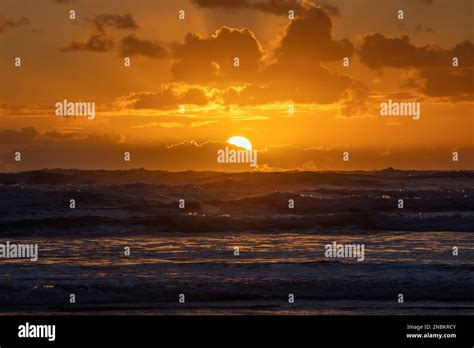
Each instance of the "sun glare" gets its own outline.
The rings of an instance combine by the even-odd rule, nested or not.
[[[226,141],[230,144],[243,148],[247,150],[251,150],[252,149],[252,145],[250,141],[246,138],[241,136],[235,136],[230,138]]]

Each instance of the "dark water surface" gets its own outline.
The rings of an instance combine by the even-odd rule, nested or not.
[[[472,172],[411,172],[389,171],[366,173],[272,173],[268,174],[176,173],[137,171],[100,172],[59,170],[0,175],[0,243],[37,243],[39,248],[39,261],[0,258],[0,310],[4,313],[20,313],[219,314],[474,314],[474,186]],[[333,242],[365,245],[364,260],[325,257],[325,245]],[[180,292],[186,295],[186,304],[177,303]],[[76,304],[69,304],[69,293],[76,294]],[[295,209],[288,209],[288,199],[295,199]],[[288,304],[288,294],[295,294],[295,304]],[[76,199],[76,209],[69,209],[70,198]],[[187,204],[183,210],[177,206],[181,197]],[[398,209],[397,203],[400,198],[404,200],[404,209]],[[403,293],[405,302],[397,303],[398,293]],[[131,256],[123,255],[126,246],[131,247]],[[453,247],[459,247],[459,256],[453,256]],[[234,256],[234,247],[240,248],[240,256]]]

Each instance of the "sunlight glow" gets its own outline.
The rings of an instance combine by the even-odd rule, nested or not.
[[[241,136],[235,136],[230,138],[226,141],[230,144],[243,148],[247,150],[251,150],[252,149],[252,145],[250,141],[246,138]]]

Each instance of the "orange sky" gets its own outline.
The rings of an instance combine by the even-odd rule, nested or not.
[[[249,166],[226,166],[216,162],[216,150],[226,146],[225,140],[236,135],[248,137],[259,154],[257,170],[331,170],[378,169],[390,166],[405,169],[474,169],[473,123],[474,87],[474,3],[470,0],[347,0],[318,2],[293,0],[155,0],[1,0],[0,8],[0,171],[52,168],[123,169],[140,167],[170,170],[250,170]],[[55,103],[65,100],[96,103],[95,119],[55,115]],[[380,115],[380,103],[390,100],[401,102],[420,102],[420,120],[409,117],[384,117]],[[130,151],[133,159],[126,164],[123,160],[124,151]],[[14,162],[15,151],[22,152],[22,162]],[[350,152],[350,162],[342,161],[343,151]],[[452,162],[452,151],[459,152],[459,162]],[[124,57],[131,57],[131,67],[124,67]],[[452,57],[459,57],[459,67],[452,67]],[[404,10],[404,20],[397,19],[397,10]],[[69,19],[70,9],[76,10],[76,20]],[[295,19],[288,19],[288,10],[295,10]],[[21,67],[15,67],[15,57],[21,57]],[[185,10],[185,19],[178,19],[179,10]],[[239,57],[240,66],[234,67],[234,57]],[[344,57],[349,58],[349,66],[343,66]],[[295,113],[288,114],[289,105],[294,107]],[[184,113],[179,112],[179,105],[184,105]]]

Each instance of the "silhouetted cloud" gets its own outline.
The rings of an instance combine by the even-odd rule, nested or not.
[[[0,144],[23,144],[32,141],[38,134],[37,130],[33,126],[29,126],[21,129],[22,130],[10,129],[0,129]]]
[[[331,103],[336,102],[347,97],[349,89],[360,88],[360,84],[355,82],[350,76],[336,73],[322,65],[327,61],[341,61],[345,57],[351,57],[354,51],[352,43],[348,39],[334,40],[332,33],[332,20],[324,10],[315,7],[308,10],[301,16],[291,21],[286,27],[284,33],[273,54],[274,60],[263,69],[259,77],[259,86],[247,86],[239,91],[230,91],[227,101],[238,101],[253,104],[260,98],[268,102],[275,101],[286,101],[291,100],[298,103]]]
[[[103,52],[110,51],[114,47],[114,43],[113,39],[107,36],[104,32],[100,31],[96,31],[90,35],[87,39],[83,41],[79,40],[74,40],[67,46],[60,49],[60,51],[65,52],[91,51],[94,52]]]
[[[363,40],[363,43],[359,50],[361,61],[371,68],[375,69],[383,67],[393,67],[398,68],[415,67],[419,68],[426,67],[442,67],[451,66],[451,61],[453,57],[458,57],[463,67],[474,67],[474,44],[469,41],[461,42],[451,49],[445,49],[435,45],[418,46],[411,44],[408,36],[404,35],[400,37],[391,37],[377,33],[366,35]]]
[[[336,6],[331,4],[323,3],[319,5],[322,9],[323,9],[331,16],[335,17],[339,17],[341,14],[341,13],[340,9]]]
[[[307,0],[192,0],[194,4],[202,8],[226,10],[235,10],[240,9],[255,10],[278,15],[288,15],[290,10],[294,11],[295,16],[303,15],[305,11],[318,7],[323,9],[330,15],[335,17],[340,16],[341,13],[338,7],[333,4],[323,3],[316,4],[315,2]]]
[[[284,14],[288,14],[289,9],[298,12],[304,11],[304,1],[294,0],[192,0],[196,5],[203,8],[226,9],[247,9],[258,10],[279,15]]]
[[[171,72],[176,80],[185,81],[232,80],[247,80],[253,77],[258,73],[260,61],[263,55],[263,52],[259,43],[254,35],[250,30],[245,28],[239,29],[224,27],[220,27],[210,38],[203,38],[196,34],[188,33],[183,44],[177,43],[172,44],[174,62],[172,63]],[[234,67],[234,59],[237,57],[241,63],[239,67]]]
[[[116,100],[116,105],[122,108],[141,109],[165,109],[176,108],[181,104],[205,105],[209,102],[210,98],[207,91],[202,87],[183,85],[177,84],[179,85],[162,85],[160,91],[156,92],[144,92],[132,93],[126,96],[121,97]]]
[[[81,51],[102,52],[107,52],[114,48],[115,44],[113,39],[108,33],[107,28],[135,30],[139,28],[131,14],[120,15],[116,14],[103,14],[96,16],[92,19],[87,20],[93,27],[90,35],[87,39],[81,40],[74,40],[68,45],[59,50],[63,52],[77,52]]]
[[[385,67],[400,68],[414,68],[418,70],[417,74],[409,78],[407,82],[413,86],[418,86],[423,93],[429,96],[439,97],[443,96],[462,97],[467,94],[472,95],[474,91],[474,44],[469,41],[462,42],[450,49],[442,48],[436,45],[417,46],[410,43],[409,37],[405,35],[398,37],[391,37],[377,33],[365,36],[359,52],[362,63],[373,69],[380,69]],[[459,59],[459,67],[453,67],[451,61],[455,57]]]
[[[431,97],[450,97],[450,99],[461,101],[471,101],[474,96],[474,69],[472,68],[461,69],[457,68],[423,68],[407,80],[407,85],[417,86],[420,91],[424,94]]]
[[[150,40],[140,39],[133,34],[131,34],[121,39],[120,52],[122,56],[137,56],[139,55],[157,59],[160,58],[164,58],[168,56],[168,52],[164,43],[157,41]]]
[[[391,37],[378,33],[365,35],[363,42],[359,50],[361,61],[369,67],[373,69],[384,67],[394,67],[398,68],[430,66],[441,66],[449,64],[449,52],[436,45],[416,46],[410,43],[410,39],[406,34],[399,37]]]
[[[28,17],[23,16],[19,18],[16,20],[8,20],[1,16],[0,17],[0,33],[2,33],[6,32],[8,28],[16,28],[25,26],[29,25],[31,21]]]
[[[118,14],[103,14],[96,16],[90,21],[98,28],[111,27],[117,29],[126,29],[135,30],[139,28],[131,14],[120,15]]]
[[[176,80],[192,82],[201,82],[224,81],[232,86],[220,91],[219,96],[224,103],[247,105],[252,105],[293,100],[299,103],[329,103],[336,102],[347,97],[349,89],[361,87],[350,76],[338,74],[323,66],[323,62],[340,60],[353,55],[354,49],[352,44],[348,39],[338,40],[333,38],[331,17],[322,9],[314,6],[305,8],[305,13],[291,21],[286,27],[280,41],[268,62],[263,61],[264,53],[255,35],[248,29],[238,29],[223,27],[218,30],[208,39],[192,34],[187,35],[184,44],[173,44],[173,62],[171,70]],[[241,65],[237,68],[233,65],[235,56],[239,58]],[[234,82],[246,83],[244,86],[236,87]]]
[[[300,61],[302,60],[325,61],[334,61],[353,54],[353,44],[347,39],[339,40],[334,40],[332,36],[332,20],[325,11],[319,8],[312,8],[302,16],[290,22],[286,28],[284,35],[275,54],[279,61],[286,60]]]

